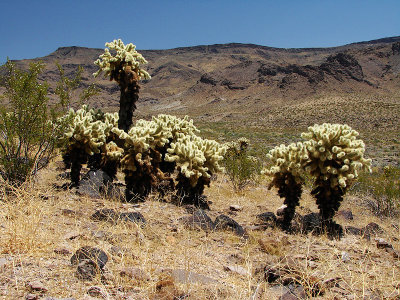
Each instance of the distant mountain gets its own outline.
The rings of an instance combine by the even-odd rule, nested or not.
[[[400,78],[400,37],[391,37],[365,42],[361,42],[332,48],[286,49],[239,43],[208,45],[161,50],[139,50],[149,62],[147,69],[152,76],[151,80],[143,82],[136,115],[145,116],[161,113],[178,114],[188,114],[195,118],[205,121],[233,121],[254,122],[270,126],[305,126],[317,120],[313,115],[308,119],[296,120],[294,112],[305,108],[312,111],[319,99],[324,99],[323,106],[333,105],[323,121],[336,111],[333,102],[326,99],[341,98],[347,104],[352,101],[357,105],[354,95],[375,101],[389,102],[394,105],[390,110],[397,109],[399,104]],[[43,77],[54,87],[58,79],[58,74],[55,62],[59,62],[68,74],[72,74],[80,64],[84,67],[83,87],[94,82],[101,88],[101,94],[92,99],[91,105],[109,110],[117,110],[119,98],[119,89],[116,83],[103,79],[94,79],[92,74],[98,69],[93,63],[104,50],[79,47],[62,47],[47,56],[35,59],[43,61],[46,65]],[[21,60],[16,63],[25,68],[31,60]],[[358,122],[355,118],[352,122],[358,126]],[[339,115],[332,118],[341,120]]]

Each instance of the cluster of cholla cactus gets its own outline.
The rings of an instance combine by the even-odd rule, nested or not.
[[[92,160],[92,165],[105,170],[113,179],[117,171],[117,167],[120,166],[125,175],[126,201],[139,201],[143,199],[163,182],[167,182],[170,190],[176,189],[176,195],[181,201],[195,204],[199,206],[208,207],[203,195],[204,187],[210,183],[211,175],[223,169],[219,164],[225,152],[225,147],[212,140],[203,139],[195,134],[199,132],[188,117],[182,119],[168,115],[161,115],[154,117],[150,121],[140,120],[127,132],[116,127],[118,116],[114,114],[103,114],[100,119],[95,119],[102,114],[84,107],[76,112],[72,110],[64,118],[69,118],[70,126],[60,139],[64,154],[71,160],[71,180],[74,186],[79,184],[79,175],[82,164]]]
[[[85,105],[80,109],[75,112],[72,108],[65,116],[60,119],[60,123],[63,122],[67,124],[66,129],[59,137],[59,146],[62,150],[64,162],[71,167],[71,183],[75,186],[79,186],[80,172],[83,164],[87,162],[89,157],[93,157],[97,155],[102,155],[102,164],[110,164],[116,155],[115,153],[111,154],[110,145],[107,144],[111,129],[115,127],[118,119],[117,114],[103,113],[97,110],[90,109]]]
[[[131,43],[126,45],[119,39],[105,44],[106,47],[104,53],[94,63],[100,68],[97,72],[93,74],[96,78],[102,71],[106,77],[117,82],[120,87],[120,105],[118,127],[127,132],[132,124],[133,111],[137,108],[135,104],[139,97],[139,91],[140,87],[138,83],[140,79],[149,79],[152,77],[141,66],[148,63],[143,56],[136,51],[136,46]]]
[[[269,152],[268,157],[272,161],[272,166],[263,172],[273,176],[272,186],[277,187],[280,197],[285,198],[286,206],[281,224],[283,229],[288,229],[301,195],[301,187],[307,174],[314,178],[314,188],[311,193],[315,198],[319,208],[323,228],[330,233],[336,230],[340,231],[340,227],[334,223],[332,219],[339,207],[345,193],[357,177],[360,170],[370,171],[371,160],[364,158],[365,146],[362,140],[357,139],[358,133],[347,125],[332,124],[310,126],[307,133],[302,133],[302,137],[306,141],[286,146],[282,145],[273,149]]]

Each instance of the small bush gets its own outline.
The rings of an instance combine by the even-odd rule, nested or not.
[[[242,138],[234,142],[227,144],[227,151],[224,157],[223,163],[227,174],[234,189],[237,192],[243,191],[246,186],[253,181],[255,181],[260,173],[261,169],[261,164],[257,158],[248,154],[248,148],[249,144],[247,140]]]
[[[373,200],[368,201],[368,205],[375,214],[386,217],[391,217],[399,215],[400,211],[400,168],[393,166],[386,166],[383,168],[374,168],[372,173],[364,172],[360,174],[358,182],[353,188],[353,192],[371,195]]]

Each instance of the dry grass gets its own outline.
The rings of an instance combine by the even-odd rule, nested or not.
[[[48,290],[46,296],[83,299],[91,286],[101,287],[109,299],[121,299],[131,292],[132,299],[148,299],[155,291],[156,283],[165,277],[169,269],[180,269],[207,276],[216,280],[215,284],[205,284],[189,282],[174,282],[177,287],[189,295],[188,299],[251,299],[257,289],[260,299],[275,299],[283,293],[284,287],[266,283],[260,270],[265,264],[281,264],[285,257],[293,258],[296,266],[294,272],[308,294],[323,299],[344,298],[338,290],[327,288],[323,296],[313,292],[315,281],[337,278],[343,292],[361,299],[365,295],[375,294],[384,299],[390,295],[399,295],[400,262],[381,249],[377,249],[374,241],[369,241],[360,237],[348,236],[340,240],[330,240],[325,236],[302,235],[298,234],[289,235],[277,229],[251,230],[251,226],[257,223],[256,215],[266,211],[274,211],[283,203],[274,191],[268,191],[265,184],[248,187],[242,195],[235,194],[224,176],[220,176],[206,192],[213,204],[209,215],[213,220],[218,214],[229,214],[229,205],[234,204],[242,206],[242,210],[234,213],[233,218],[249,230],[250,238],[245,240],[229,232],[210,232],[187,230],[177,220],[188,213],[182,208],[159,200],[154,197],[137,207],[131,204],[109,199],[94,199],[78,196],[68,191],[59,191],[51,188],[52,184],[57,181],[55,168],[51,167],[42,173],[36,183],[25,186],[8,194],[3,193],[0,210],[0,298],[5,299],[22,299],[29,292],[25,283],[39,279]],[[75,268],[70,265],[70,258],[76,249],[86,245],[102,248],[109,256],[104,278],[97,277],[91,282],[79,280],[75,275]],[[399,235],[400,221],[396,219],[380,220],[360,205],[359,197],[351,196],[344,201],[342,208],[351,208],[356,218],[352,221],[337,220],[340,224],[361,227],[373,221],[379,223],[386,231],[381,237],[392,243],[395,249],[400,249]],[[112,208],[119,212],[140,211],[147,220],[147,226],[139,227],[132,223],[95,222],[89,218],[98,208]],[[135,279],[120,275],[120,271],[126,267],[136,267],[148,274],[149,278]],[[317,210],[311,196],[305,192],[298,211],[302,214]],[[278,241],[273,251],[264,251],[258,242],[263,240]],[[240,266],[248,274],[240,274],[226,270],[225,266]],[[348,253],[350,260],[344,263],[341,258],[343,252]],[[70,254],[65,255],[54,252],[61,249],[69,250]]]

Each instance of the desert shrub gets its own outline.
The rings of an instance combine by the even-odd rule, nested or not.
[[[248,146],[249,148],[249,141],[245,138],[241,138],[236,141],[225,144],[227,149],[224,157],[223,164],[226,172],[233,187],[236,192],[240,192],[250,183],[256,180],[261,171],[261,164],[257,158],[253,156],[249,155]]]
[[[357,184],[352,188],[352,192],[371,196],[372,198],[366,202],[373,212],[379,216],[392,217],[399,215],[400,211],[400,168],[398,167],[388,165],[382,168],[379,167],[373,168],[372,173],[366,172],[361,172]]]
[[[36,174],[38,170],[46,166],[52,156],[55,142],[55,127],[50,121],[51,117],[48,107],[48,86],[46,82],[40,82],[38,78],[44,67],[43,63],[31,63],[28,70],[24,71],[17,69],[13,63],[9,61],[4,66],[7,73],[2,79],[6,89],[4,96],[4,100],[0,106],[0,173],[3,179],[8,181],[13,185],[19,185],[25,181],[32,175]]]

